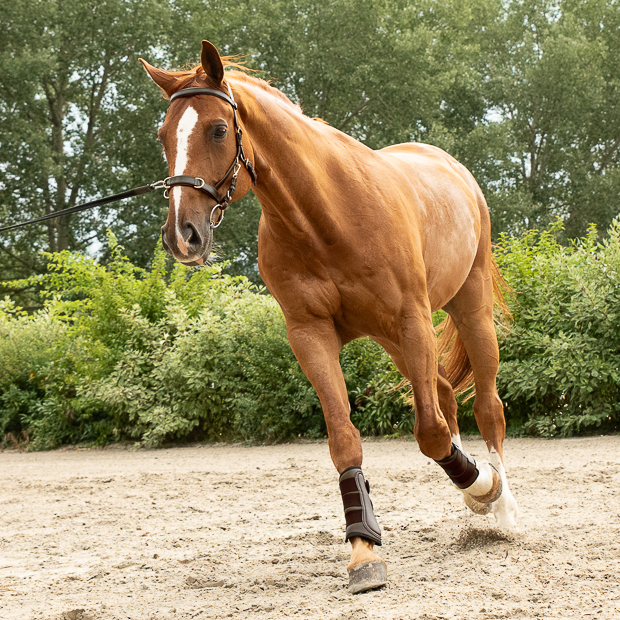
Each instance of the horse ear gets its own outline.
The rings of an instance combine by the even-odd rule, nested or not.
[[[202,40],[201,64],[203,69],[208,76],[215,81],[217,85],[220,85],[224,76],[224,70],[221,58],[218,51],[213,44],[206,40]]]
[[[139,60],[143,65],[145,69],[153,81],[169,96],[175,91],[175,86],[176,78],[166,71],[153,67],[143,59],[139,57]]]

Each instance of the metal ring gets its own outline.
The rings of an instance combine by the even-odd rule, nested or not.
[[[167,185],[166,183],[167,179],[163,179],[165,180],[160,180],[155,182],[150,185],[153,190],[164,189],[168,186]]]
[[[169,199],[169,193],[170,187],[165,187],[163,194],[163,195],[165,199]]]
[[[201,189],[205,184],[205,181],[201,178],[196,178],[196,180],[200,182],[200,185],[196,185],[196,183],[193,187],[197,189]]]
[[[216,204],[213,208],[210,215],[210,227],[213,229],[218,228],[222,222],[224,218],[224,210],[220,204]],[[213,216],[216,209],[219,209],[221,213],[220,216],[219,220],[216,224],[214,221]]]

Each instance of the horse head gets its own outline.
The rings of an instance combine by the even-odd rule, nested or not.
[[[189,71],[173,72],[158,69],[140,59],[149,75],[171,101],[165,120],[158,134],[168,163],[170,176],[166,181],[169,208],[167,220],[162,229],[162,242],[165,250],[185,265],[201,265],[209,257],[213,239],[213,229],[221,223],[224,211],[230,203],[244,196],[256,179],[253,164],[254,155],[251,143],[243,131],[242,123],[237,113],[237,106],[230,86],[224,78],[224,64],[216,48],[209,41],[203,41],[200,65]]]

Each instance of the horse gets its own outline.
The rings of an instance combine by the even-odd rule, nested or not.
[[[387,566],[375,550],[383,542],[363,472],[360,434],[350,420],[350,403],[338,357],[343,345],[358,337],[371,337],[387,351],[400,373],[411,383],[415,413],[414,434],[421,452],[441,466],[474,512],[494,515],[498,528],[517,528],[518,506],[508,486],[503,460],[505,425],[502,402],[496,388],[499,353],[493,315],[494,303],[504,304],[500,276],[492,257],[489,211],[484,196],[470,171],[441,149],[418,143],[399,144],[375,151],[318,119],[309,118],[281,92],[220,54],[212,43],[203,40],[199,65],[184,71],[161,70],[140,59],[149,76],[171,102],[159,134],[171,175],[165,182],[170,211],[162,230],[162,243],[167,252],[186,265],[202,265],[209,258],[215,228],[222,224],[226,208],[251,190],[259,200],[262,211],[259,226],[259,268],[261,277],[283,311],[289,343],[304,373],[317,392],[326,421],[329,453],[338,474],[346,521],[345,541],[350,541],[349,590],[355,594],[387,584]],[[474,415],[488,450],[488,460],[477,462],[461,448],[455,391],[475,383]],[[441,308],[447,313],[439,343],[431,314]]]

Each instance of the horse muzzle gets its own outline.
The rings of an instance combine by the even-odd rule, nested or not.
[[[163,249],[181,263],[191,266],[201,265],[207,260],[211,250],[213,237],[212,229],[207,221],[202,225],[190,222],[186,222],[181,225],[172,228],[167,222],[161,229]]]

